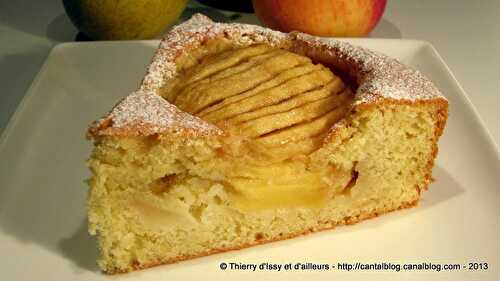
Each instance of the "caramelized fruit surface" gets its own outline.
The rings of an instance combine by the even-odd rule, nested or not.
[[[353,91],[326,67],[320,64],[313,64],[309,58],[284,50],[276,49],[266,45],[253,45],[245,48],[228,50],[203,58],[199,64],[185,70],[162,94],[167,100],[186,112],[193,114],[233,134],[250,138],[270,149],[277,150],[277,154],[285,154],[289,157],[298,153],[307,154],[317,149],[324,134],[337,121],[344,116],[353,97]]]
[[[234,169],[227,172],[229,185],[236,191],[238,204],[244,209],[257,209],[271,207],[287,207],[299,205],[317,205],[331,196],[333,191],[341,188],[350,180],[350,173],[332,172],[331,167],[311,168],[308,164],[308,155],[319,148],[325,135],[333,125],[346,115],[353,98],[353,91],[328,68],[320,64],[315,64],[307,57],[284,50],[264,45],[253,45],[244,48],[227,50],[204,57],[198,63],[182,71],[176,79],[161,91],[161,95],[180,109],[214,124],[229,134],[228,147],[235,143],[245,142],[250,148],[249,153],[255,161],[245,162],[235,157]],[[233,153],[241,148],[232,148]],[[231,154],[230,148],[224,153]]]

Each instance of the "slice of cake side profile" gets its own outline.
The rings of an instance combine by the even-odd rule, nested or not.
[[[418,72],[387,56],[337,40],[323,39],[296,32],[286,34],[253,25],[216,23],[198,13],[186,22],[173,28],[161,42],[139,88],[119,102],[107,115],[90,126],[87,136],[94,141],[94,149],[88,163],[92,174],[88,202],[89,233],[97,235],[100,252],[99,265],[105,273],[120,273],[251,246],[354,223],[392,211],[416,205],[432,180],[432,169],[438,149],[437,144],[447,119],[448,103],[431,81]]]

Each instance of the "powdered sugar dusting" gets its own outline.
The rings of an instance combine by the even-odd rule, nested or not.
[[[305,54],[318,54],[331,60],[338,66],[353,76],[358,85],[355,104],[371,103],[381,98],[413,101],[443,98],[439,91],[430,81],[417,71],[410,68],[393,59],[381,54],[337,40],[315,37],[300,33],[286,34],[258,26],[242,24],[231,24],[215,23],[205,16],[198,14],[186,22],[173,28],[162,41],[156,52],[139,89],[124,99],[104,118],[94,124],[89,131],[91,135],[112,135],[122,131],[126,134],[151,134],[164,132],[170,130],[191,130],[199,133],[218,134],[223,133],[218,128],[190,114],[183,112],[160,96],[158,92],[165,83],[177,74],[176,59],[184,53],[199,46],[208,39],[219,37],[225,37],[237,45],[245,46],[257,43],[263,43]]]
[[[355,100],[355,104],[371,103],[380,98],[412,101],[444,98],[440,92],[429,79],[423,76],[420,72],[405,65],[394,59],[374,51],[364,48],[352,45],[348,43],[332,39],[315,37],[297,32],[296,39],[306,44],[306,48],[320,50],[323,56],[328,56],[336,59],[343,68],[347,71],[355,69],[355,73],[351,73],[358,85]]]
[[[123,127],[132,124],[147,125],[148,130],[155,132],[165,128],[178,128],[183,127],[206,131],[210,130],[215,131],[219,130],[214,126],[209,124],[194,116],[181,111],[154,92],[150,91],[143,91],[139,90],[126,97],[112,112],[109,117],[113,120],[113,126],[118,127]]]
[[[204,16],[197,14],[188,21],[183,24],[177,26],[172,29],[161,42],[158,49],[155,54],[140,88],[143,90],[155,91],[162,87],[167,79],[173,77],[176,73],[175,59],[188,49],[186,47],[194,47],[202,42],[206,38],[215,34],[210,31],[214,23],[211,20]]]

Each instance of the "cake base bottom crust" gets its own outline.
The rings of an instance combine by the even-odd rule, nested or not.
[[[292,233],[288,235],[269,239],[265,239],[236,247],[228,248],[221,248],[215,249],[202,253],[194,255],[187,255],[165,260],[152,261],[146,264],[132,263],[131,269],[123,270],[118,269],[114,271],[103,271],[107,274],[121,274],[136,270],[141,270],[161,265],[172,264],[191,259],[232,251],[239,250],[250,247],[289,239],[322,231],[332,230],[337,227],[345,225],[352,225],[362,221],[374,218],[384,214],[399,210],[410,208],[417,206],[419,200],[418,199],[414,201],[406,203],[394,209],[380,210],[371,213],[365,214],[352,218],[348,218],[341,222],[333,223],[333,221],[331,226],[320,228],[311,228],[300,232]]]

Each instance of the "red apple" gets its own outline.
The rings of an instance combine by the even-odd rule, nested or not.
[[[286,32],[294,30],[320,36],[333,36],[354,37],[367,35],[376,25],[382,17],[386,4],[386,0],[253,0],[253,4],[256,15],[264,24],[271,28]]]

